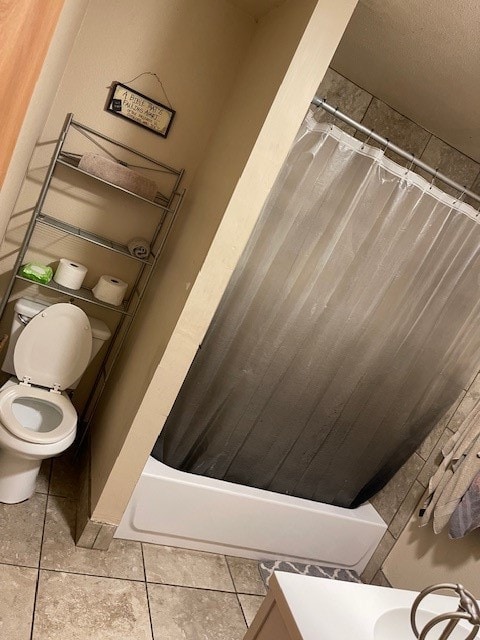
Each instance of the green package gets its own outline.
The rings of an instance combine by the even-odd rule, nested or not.
[[[26,264],[21,267],[19,271],[19,275],[23,277],[38,283],[45,284],[49,283],[53,276],[53,271],[51,267],[47,266],[37,263],[32,262]]]

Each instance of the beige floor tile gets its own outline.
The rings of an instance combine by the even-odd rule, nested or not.
[[[73,537],[75,524],[76,503],[63,497],[49,496],[48,501],[46,522],[41,557],[41,568],[49,569],[133,580],[144,580],[144,574],[141,547],[139,542],[120,540],[114,540],[107,551],[80,548],[75,546]]]
[[[147,581],[166,584],[224,591],[235,591],[225,558],[221,555],[152,544],[143,544]]]
[[[155,584],[147,584],[154,636],[154,640],[242,640],[246,630],[244,619],[235,594],[223,592]]]
[[[236,592],[257,595],[263,595],[267,592],[258,567],[258,561],[243,558],[227,556],[227,560],[232,576]]]
[[[51,468],[51,459],[45,459],[42,463],[36,484],[35,492],[43,493],[47,494],[49,489],[49,484]]]
[[[15,505],[0,504],[0,562],[9,564],[22,565],[30,567],[38,567],[47,496],[36,492],[29,500]]]
[[[38,570],[32,568],[18,567],[7,565],[0,565],[0,638],[16,640],[30,640],[35,593]]]
[[[243,594],[239,594],[238,596],[244,616],[248,626],[250,626],[264,599],[264,597],[262,596]]]
[[[50,481],[49,494],[73,499],[77,499],[78,479],[78,468],[77,461],[74,457],[74,452],[72,448],[61,456],[52,459],[52,471]]]
[[[131,581],[56,572],[41,571],[35,613],[33,640],[152,640],[145,583]]]

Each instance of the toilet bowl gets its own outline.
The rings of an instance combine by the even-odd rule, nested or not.
[[[60,303],[46,308],[30,321],[17,339],[13,357],[17,377],[7,381],[0,390],[0,502],[15,503],[28,499],[34,493],[36,480],[42,460],[60,454],[72,444],[76,436],[77,416],[76,410],[65,392],[84,372],[90,361],[92,349],[92,333],[88,317],[82,310],[72,304]]]

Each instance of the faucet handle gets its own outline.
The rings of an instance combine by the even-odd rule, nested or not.
[[[427,636],[434,626],[443,622],[449,621],[437,640],[447,640],[460,620],[465,620],[473,626],[472,631],[464,640],[474,640],[480,627],[480,609],[475,597],[460,584],[442,583],[428,587],[419,593],[412,606],[410,619],[413,632],[419,640],[427,640]],[[433,618],[425,625],[420,633],[416,623],[416,613],[421,602],[427,595],[440,590],[453,590],[459,597],[459,606],[456,612],[447,613],[441,614]]]

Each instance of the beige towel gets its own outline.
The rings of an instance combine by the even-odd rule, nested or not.
[[[119,163],[95,153],[86,153],[81,157],[78,168],[88,173],[134,193],[148,200],[154,200],[157,193],[157,186],[155,182]]]
[[[431,477],[428,487],[428,495],[423,507],[424,510],[420,519],[420,526],[424,526],[433,518],[433,528],[436,533],[440,533],[448,523],[453,513],[475,477],[480,471],[480,406],[479,399],[468,415],[457,432],[451,437],[442,450],[443,459],[435,474]]]

